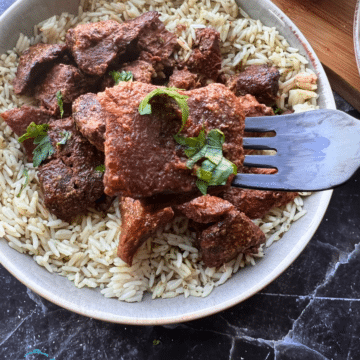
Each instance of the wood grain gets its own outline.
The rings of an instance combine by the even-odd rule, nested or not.
[[[360,111],[360,76],[357,67],[355,57],[353,41],[353,25],[355,9],[357,0],[272,0],[299,28],[310,43],[314,49],[327,72],[332,88],[342,96],[358,110]]]

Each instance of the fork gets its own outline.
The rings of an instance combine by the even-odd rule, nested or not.
[[[360,165],[360,121],[341,111],[324,109],[278,116],[245,118],[245,132],[265,132],[276,131],[275,137],[252,137],[243,139],[243,145],[245,149],[269,150],[276,150],[276,155],[245,155],[244,166],[263,168],[275,168],[279,171],[275,174],[237,174],[233,181],[232,186],[245,188],[269,190],[298,191],[316,191],[330,189],[340,185],[350,179]]]

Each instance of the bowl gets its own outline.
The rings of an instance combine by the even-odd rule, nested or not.
[[[330,200],[332,191],[317,192],[303,202],[308,213],[292,225],[291,229],[277,242],[267,249],[265,257],[259,260],[256,266],[246,267],[236,274],[223,285],[214,289],[210,296],[203,298],[185,297],[151,300],[148,295],[141,303],[127,303],[104,297],[97,290],[86,288],[78,289],[65,277],[50,273],[34,261],[31,257],[19,253],[8,246],[5,239],[0,239],[0,261],[6,269],[24,284],[39,295],[56,304],[71,311],[94,318],[110,322],[137,325],[153,325],[183,322],[211,315],[241,302],[255,294],[279,276],[299,255],[313,236],[323,217]],[[319,77],[319,104],[321,108],[335,109],[335,103],[329,83],[319,60],[310,45],[291,20],[268,0],[243,0],[237,2],[251,17],[261,19],[267,26],[275,26],[288,40],[293,47],[297,47],[310,61],[310,66]],[[78,1],[54,0],[17,0],[0,18],[0,53],[14,47],[20,32],[30,35],[35,24],[55,14],[65,12],[76,13]]]

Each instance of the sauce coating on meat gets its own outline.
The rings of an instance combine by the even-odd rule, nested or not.
[[[17,70],[16,76],[13,82],[14,92],[17,94],[24,94],[30,90],[30,86],[32,85],[39,75],[41,75],[65,54],[66,50],[66,45],[58,44],[46,44],[38,43],[22,53]]]
[[[127,197],[122,197],[120,200],[120,210],[122,218],[122,226],[117,254],[121,259],[131,266],[133,258],[137,251],[145,241],[159,229],[164,226],[172,220],[174,213],[172,209],[168,207],[159,211],[151,212],[141,205],[140,201]]]
[[[156,86],[135,82],[123,82],[113,88],[108,88],[105,92],[98,94],[98,99],[103,109],[113,115],[107,119],[105,142],[106,170],[104,179],[105,191],[110,196],[118,194],[135,198],[140,198],[166,193],[178,194],[192,192],[197,189],[196,184],[196,178],[186,166],[186,158],[181,147],[176,143],[173,137],[180,128],[181,120],[179,111],[168,97],[155,97],[153,105],[153,115],[140,115],[138,109],[140,103],[148,93],[157,88]],[[222,84],[212,84],[206,87],[185,92],[179,90],[180,94],[188,95],[189,115],[186,129],[181,132],[187,136],[198,136],[203,126],[208,130],[219,129],[225,134],[225,142],[223,146],[223,152],[225,157],[240,167],[243,161],[242,135],[244,128],[244,117],[242,109],[233,93]]]
[[[198,79],[198,75],[194,74],[187,70],[187,68],[185,68],[181,70],[175,69],[172,75],[170,76],[168,86],[171,87],[175,87],[180,89],[189,90],[197,88],[201,86],[201,85]]]
[[[265,242],[265,235],[258,226],[255,225],[245,214],[236,210],[232,210],[219,222],[210,226],[201,232],[198,241],[201,257],[207,267],[217,267],[231,260],[239,254],[239,253],[256,252],[260,245]]]
[[[227,85],[237,96],[243,96],[250,94],[256,97],[259,102],[268,106],[272,106],[276,101],[277,93],[279,89],[280,72],[274,67],[270,67],[266,65],[251,65],[244,71],[239,74],[233,76],[228,80]]]
[[[88,93],[89,94],[82,95],[75,100],[72,107],[73,115],[74,120],[78,128],[84,137],[93,145],[100,151],[104,152],[105,133],[105,129],[107,113],[103,111],[101,106],[97,99],[96,94]]]
[[[215,222],[221,219],[225,214],[234,209],[234,206],[229,202],[217,197],[209,195],[205,195],[194,199],[191,201],[181,205],[175,207],[176,211],[180,213],[190,219],[196,222],[204,224]]]
[[[38,176],[44,196],[45,205],[53,214],[62,219],[69,222],[79,215],[86,214],[90,207],[95,208],[105,202],[109,205],[111,204],[104,195],[103,174],[94,168],[104,163],[104,155],[88,142],[75,127],[72,117],[59,120],[51,121],[48,133],[53,146],[56,150],[55,154],[39,167]],[[56,145],[63,137],[64,131],[70,132],[71,136],[64,145]]]
[[[61,90],[65,113],[70,112],[71,108],[71,103],[80,95],[90,91],[94,84],[94,78],[85,77],[83,73],[81,73],[79,69],[71,65],[57,64],[50,70],[43,81],[35,88],[35,95],[36,99],[40,100],[42,105],[43,106],[53,113],[58,115],[60,112],[56,93]]]
[[[19,136],[23,135],[27,131],[27,127],[33,122],[38,125],[42,124],[47,123],[52,119],[51,113],[44,109],[40,108],[36,108],[31,106],[24,105],[20,108],[13,109],[5,112],[1,114],[1,116],[14,132],[15,134]],[[33,159],[33,150],[37,147],[33,143],[33,139],[27,139],[22,143],[25,148],[28,162],[29,161],[30,163]]]
[[[190,57],[186,63],[187,67],[192,71],[201,74],[206,78],[211,80],[216,81],[219,75],[219,71],[221,70],[221,65],[222,61],[220,47],[220,36],[219,32],[213,29],[209,28],[202,29],[196,29],[196,41]]]

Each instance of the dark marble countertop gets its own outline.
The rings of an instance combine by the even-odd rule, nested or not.
[[[177,325],[144,327],[112,324],[77,315],[48,302],[24,286],[0,265],[0,360],[28,359],[33,360],[43,359],[68,360],[78,359],[107,360],[117,359],[128,360],[154,359],[265,360],[360,360],[360,246],[360,221],[359,192],[360,172],[345,185],[335,190],[329,207],[322,223],[314,236],[297,260],[275,281],[259,293],[246,301],[228,310],[203,319]],[[338,108],[360,119],[360,114],[335,93]],[[0,0],[0,14],[14,0]],[[29,354],[35,350],[43,352]]]

